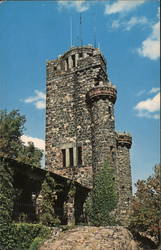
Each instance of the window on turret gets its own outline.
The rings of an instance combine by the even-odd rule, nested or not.
[[[96,83],[95,81],[95,86],[98,86],[99,85],[99,81],[97,81]]]
[[[109,116],[111,119],[112,115],[112,110],[110,106],[108,108]]]
[[[114,151],[114,147],[112,146],[110,146],[110,150],[112,158],[112,161],[115,161],[116,157],[116,152]]]

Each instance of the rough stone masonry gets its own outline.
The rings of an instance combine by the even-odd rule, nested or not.
[[[117,185],[117,190],[119,195],[118,210],[119,216],[126,225],[127,214],[129,210],[129,206],[132,194],[131,170],[129,150],[132,143],[132,139],[130,135],[126,133],[120,133],[115,130],[114,105],[117,97],[117,91],[115,86],[109,81],[106,66],[106,61],[100,50],[91,46],[85,46],[81,47],[73,47],[63,55],[54,60],[48,61],[47,66],[47,79],[46,118],[46,168],[55,173],[75,180],[82,185],[86,187],[92,187],[92,182],[93,176],[106,160],[115,171],[115,178]]]

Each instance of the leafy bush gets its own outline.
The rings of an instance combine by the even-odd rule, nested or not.
[[[29,250],[37,250],[40,245],[41,245],[44,240],[45,239],[43,239],[40,237],[36,237],[33,241],[29,248]]]
[[[13,176],[14,172],[13,169],[9,168],[7,161],[4,160],[6,159],[1,158],[0,161],[0,191],[1,189],[0,196],[0,202],[1,200],[0,207],[0,248],[1,246],[3,250],[6,245],[6,239],[7,241],[8,249],[12,249],[12,248],[13,240],[11,236],[12,234],[11,218],[13,209],[14,190],[13,187]]]
[[[47,227],[40,224],[21,223],[16,223],[15,225],[14,223],[14,234],[13,234],[15,242],[16,242],[17,246],[16,250],[17,249],[28,249],[30,246],[33,240],[37,237],[45,238],[50,233],[50,229]]]
[[[46,238],[50,233],[51,231],[51,229],[47,227],[40,224],[19,223],[14,224],[11,224],[10,228],[9,226],[8,234],[3,236],[5,237],[5,242],[1,243],[1,245],[2,249],[9,250],[14,250],[12,249],[21,250],[25,250],[29,249],[30,246],[34,240],[35,240],[35,246],[37,243],[38,246],[38,240],[36,240],[34,239],[38,237],[41,238],[41,243],[45,237]],[[40,239],[39,242],[40,244]]]
[[[117,202],[117,195],[115,187],[114,173],[113,169],[108,166],[107,162],[106,161],[102,169],[95,175],[94,182],[94,187],[86,203],[85,208],[87,215],[88,221],[93,225],[98,226],[102,226],[115,225],[116,223],[114,216],[113,214],[112,216],[112,211],[116,208]]]

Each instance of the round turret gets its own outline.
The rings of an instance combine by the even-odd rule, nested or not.
[[[104,83],[104,85],[101,81],[100,84],[97,86],[96,86],[89,91],[88,92],[86,96],[87,103],[91,103],[100,99],[106,99],[106,98],[114,104],[116,100],[117,91],[115,86],[110,83]]]
[[[132,143],[132,139],[131,135],[130,135],[127,133],[117,133],[117,146],[126,146],[127,148],[131,148]]]

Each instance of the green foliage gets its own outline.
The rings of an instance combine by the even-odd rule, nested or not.
[[[160,169],[160,165],[156,165],[154,168],[154,174],[151,176],[146,180],[139,180],[136,184],[137,190],[133,198],[132,209],[133,210],[131,215],[129,228],[133,233],[143,232],[147,235],[154,236],[159,242],[159,236],[161,228],[159,221],[160,221],[161,211],[161,185],[160,187],[161,180]]]
[[[51,173],[47,173],[46,177],[42,186],[42,190],[41,193],[42,197],[41,210],[40,219],[41,223],[48,226],[52,226],[59,225],[60,223],[60,221],[55,214],[54,207],[57,198],[57,194],[56,193],[58,188],[61,188],[59,187],[58,187],[54,179],[50,174]]]
[[[41,167],[41,166],[40,162],[43,155],[42,151],[34,146],[33,142],[29,142],[28,145],[28,146],[21,145],[21,146],[18,153],[17,158],[16,160],[20,162],[24,162],[23,163],[31,165],[33,167]]]
[[[10,229],[7,234],[8,235],[4,235],[5,239],[5,241],[0,241],[1,242],[0,249],[11,250],[15,249],[18,250],[25,250],[29,249],[30,245],[32,246],[32,244],[36,246],[36,244],[40,244],[40,240],[38,241],[38,239],[36,240],[37,237],[41,238],[41,242],[50,235],[51,231],[49,228],[40,224],[19,223],[18,223],[16,224],[11,224]],[[32,249],[36,249],[36,248],[30,248]],[[34,242],[35,240],[35,244]]]
[[[31,141],[28,146],[25,146],[21,140],[21,137],[23,133],[25,120],[26,122],[25,116],[21,115],[20,114],[18,110],[14,110],[8,113],[4,110],[0,110],[0,157],[11,158],[24,163],[32,165],[34,167],[41,167],[40,163],[42,156],[43,155],[41,150],[34,147],[34,145]]]
[[[47,237],[50,233],[50,229],[47,227],[40,224],[35,224],[23,223],[19,223],[14,225],[14,230],[13,234],[16,245],[16,249],[19,250],[24,249],[28,249],[36,237],[40,237],[42,239]]]
[[[112,215],[112,211],[116,208],[117,202],[117,196],[115,188],[114,174],[113,169],[108,166],[107,162],[106,162],[103,167],[96,175],[94,181],[94,187],[87,201],[86,206],[86,211],[89,222],[93,225],[98,226],[102,226],[115,225],[116,223],[114,216]]]
[[[43,242],[45,240],[40,237],[36,237],[33,241],[29,248],[29,250],[36,250],[39,248],[37,247],[41,247],[40,246]]]
[[[24,128],[25,118],[24,116],[21,116],[18,110],[14,110],[9,113],[6,112],[8,111],[0,110],[0,155],[1,157],[16,158],[19,148],[22,143],[20,139],[21,136]]]
[[[0,242],[1,246],[5,245],[6,243],[6,239],[8,239],[8,244],[9,246],[12,245],[13,239],[12,241],[11,234],[12,228],[11,223],[11,219],[13,208],[14,191],[13,188],[13,173],[14,175],[13,169],[12,169],[8,167],[8,163],[3,159],[0,159],[0,191],[1,189],[0,196],[0,202],[1,200],[0,207]]]

